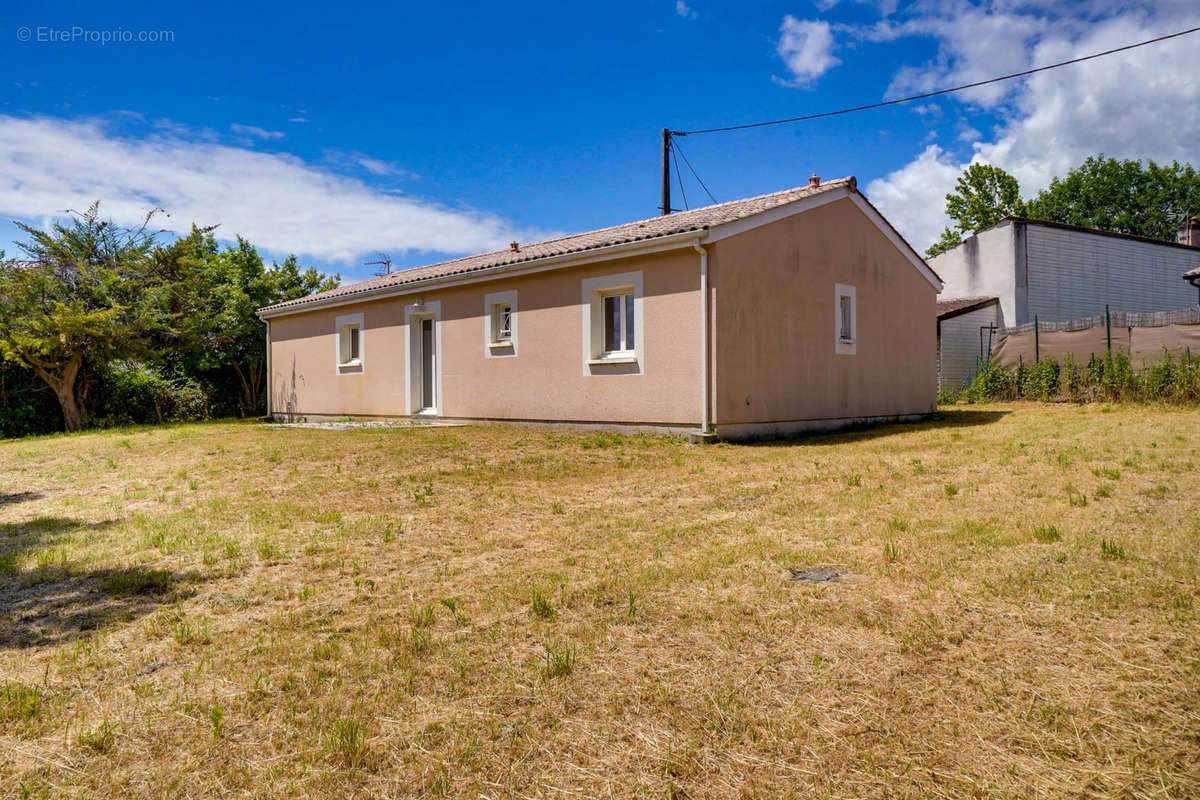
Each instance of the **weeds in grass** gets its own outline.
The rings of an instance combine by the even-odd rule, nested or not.
[[[109,573],[102,582],[102,589],[109,594],[130,596],[138,595],[164,594],[172,588],[175,579],[169,571],[162,569],[148,569],[136,567]]]
[[[1061,540],[1062,535],[1058,527],[1053,525],[1035,527],[1033,534],[1035,538],[1040,541],[1049,543]]]
[[[1098,500],[1111,497],[1113,494],[1113,487],[1110,485],[1100,485],[1094,490],[1093,497]]]
[[[565,514],[565,507],[562,502],[554,501],[551,505],[552,513],[557,515],[561,515]]]
[[[116,725],[104,719],[98,727],[92,730],[79,733],[76,738],[79,744],[97,753],[104,754],[110,753],[114,749]]]
[[[1124,548],[1114,540],[1102,539],[1101,544],[1101,549],[1102,557],[1111,560],[1119,560],[1126,558],[1126,552]]]
[[[408,640],[408,649],[412,654],[417,655],[425,652],[430,649],[431,643],[430,637],[420,629],[415,627],[410,629],[410,634]]]
[[[54,547],[44,549],[38,552],[35,557],[35,562],[38,570],[48,570],[54,568],[62,568],[66,566],[68,562],[68,554],[65,547]]]
[[[410,622],[414,628],[423,628],[433,626],[436,620],[434,608],[432,604],[428,604],[420,606],[414,607],[410,611]]]
[[[1088,498],[1085,493],[1073,490],[1075,489],[1068,484],[1067,494],[1069,505],[1075,507],[1082,507],[1086,506],[1088,502]]]
[[[547,679],[569,675],[574,671],[577,660],[577,652],[573,646],[563,646],[546,644],[542,673]]]
[[[0,721],[6,722],[13,721],[19,721],[28,722],[38,715],[42,705],[43,693],[41,687],[14,681],[4,682],[0,690]]]
[[[628,616],[631,620],[635,618],[638,610],[638,605],[636,595],[631,589],[628,593],[628,606],[627,610]]]
[[[861,474],[855,473],[844,477],[843,481],[847,487],[860,487],[862,481]]]
[[[544,619],[548,619],[554,617],[557,613],[550,601],[541,591],[534,589],[531,598],[531,609],[534,616]]]
[[[355,767],[362,766],[366,759],[368,748],[365,727],[361,720],[353,717],[343,717],[334,721],[329,728],[327,743],[327,748],[334,757],[348,767]]]
[[[195,622],[189,619],[185,618],[178,621],[173,632],[173,638],[180,646],[199,645],[205,645],[211,643],[211,637],[209,631],[209,624],[207,618],[203,618]]]
[[[892,563],[898,560],[900,556],[900,549],[893,541],[887,541],[884,545],[883,552],[884,560],[889,563]]]
[[[896,532],[907,532],[911,530],[910,524],[905,520],[898,518],[891,518],[888,524],[889,530]]]
[[[282,558],[282,552],[279,547],[272,542],[264,538],[259,540],[256,546],[256,549],[260,559],[265,563],[271,563],[276,562]]]
[[[1111,480],[1120,480],[1121,474],[1119,470],[1115,468],[1103,467],[1097,467],[1092,470],[1093,475],[1097,477],[1110,479]]]
[[[218,705],[213,705],[209,710],[208,714],[213,738],[218,739],[222,738],[222,725],[225,714],[224,710]]]
[[[414,502],[419,506],[425,507],[431,505],[434,492],[432,483],[428,483],[413,492]]]
[[[955,484],[951,483],[945,483],[944,488],[945,496],[948,498],[953,498],[958,494],[959,490]]]
[[[586,437],[581,440],[581,448],[585,450],[592,449],[605,449],[611,447],[621,447],[625,442],[624,437],[618,434],[600,432]]]
[[[458,610],[457,603],[454,598],[442,598],[439,603],[449,610],[457,625],[464,626],[469,624],[470,620],[468,616]]]
[[[1159,485],[1142,491],[1142,494],[1153,499],[1161,499],[1166,497],[1170,490],[1166,485]]]

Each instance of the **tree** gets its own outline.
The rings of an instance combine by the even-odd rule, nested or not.
[[[1144,168],[1140,160],[1117,160],[1101,155],[1088,157],[1083,164],[1069,172],[1065,178],[1056,178],[1030,202],[1030,215],[1042,219],[1174,242],[1179,223],[1189,217],[1200,213],[1200,175],[1191,165],[1174,162],[1169,166],[1162,166],[1150,160]]]
[[[194,227],[190,235],[156,252],[159,274],[176,289],[172,302],[181,311],[181,346],[188,371],[202,374],[230,370],[236,377],[242,400],[238,404],[241,414],[255,414],[265,410],[266,374],[265,326],[254,313],[262,307],[338,286],[339,276],[327,276],[312,268],[300,268],[294,255],[267,269],[255,247],[239,236],[235,244],[220,251],[210,230]]]
[[[953,228],[947,227],[939,240],[926,251],[927,256],[933,256],[957,246],[965,236],[970,236],[1009,216],[1024,216],[1026,207],[1020,198],[1018,181],[1000,167],[979,163],[968,166],[957,180],[955,190],[946,195],[946,213],[955,223]]]
[[[123,228],[100,218],[98,202],[83,213],[72,213],[69,224],[58,220],[46,231],[17,222],[18,227],[31,238],[19,246],[29,258],[25,261],[8,261],[0,265],[0,357],[29,367],[54,393],[61,407],[66,428],[73,432],[82,429],[91,368],[119,359],[146,356],[163,317],[152,305],[157,298],[150,263],[155,234],[147,230],[153,211],[138,228]]]

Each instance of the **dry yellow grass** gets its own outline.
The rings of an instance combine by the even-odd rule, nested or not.
[[[100,433],[0,444],[0,794],[16,797],[676,797],[687,798],[876,797],[1200,797],[1200,523],[1196,465],[1200,415],[1188,410],[1015,405],[948,410],[938,422],[766,445],[698,447],[664,439],[495,427],[337,432],[229,424]],[[824,584],[787,580],[790,568],[827,567],[844,575]]]

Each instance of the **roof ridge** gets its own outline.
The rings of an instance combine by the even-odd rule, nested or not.
[[[547,258],[680,234],[751,217],[777,207],[839,187],[848,186],[853,190],[857,183],[852,175],[815,184],[803,185],[659,216],[646,218],[528,243],[518,243],[518,250],[497,249],[407,268],[337,287],[330,290],[268,306],[260,311],[304,305],[333,297],[348,296],[410,283],[534,261]]]

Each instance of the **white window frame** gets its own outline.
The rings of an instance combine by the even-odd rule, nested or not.
[[[611,374],[641,374],[644,370],[644,348],[646,331],[644,321],[644,291],[643,272],[638,271],[594,277],[582,281],[582,363],[584,375]],[[604,298],[616,295],[632,294],[634,306],[634,347],[630,350],[610,352],[604,349]],[[621,325],[624,331],[624,317]]]
[[[835,353],[842,355],[856,355],[858,313],[855,286],[840,284],[835,284],[834,317],[835,327],[834,331]],[[842,299],[849,297],[850,313],[850,339],[843,338]]]
[[[500,357],[512,357],[517,355],[518,339],[518,319],[517,290],[485,293],[483,318],[484,352],[485,358]],[[497,321],[495,317],[496,309],[504,304],[510,307],[511,336],[505,340],[495,339]]]
[[[360,313],[337,316],[335,320],[334,335],[335,359],[335,374],[342,375],[361,374],[365,371],[364,328],[364,315]],[[344,358],[344,338],[349,328],[356,328],[358,332],[358,357],[354,359]]]

